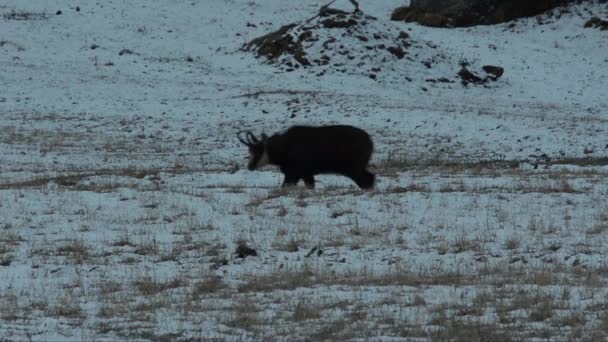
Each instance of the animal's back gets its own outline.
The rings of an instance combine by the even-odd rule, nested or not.
[[[367,165],[373,151],[373,143],[369,135],[364,131],[356,127],[344,125],[335,125],[333,126],[293,126],[285,132],[289,145],[288,158],[292,164],[297,164],[299,169],[314,173],[331,172],[341,173],[363,168]]]

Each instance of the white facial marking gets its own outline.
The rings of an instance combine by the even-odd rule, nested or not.
[[[269,159],[268,155],[266,151],[264,151],[262,155],[259,159],[257,163],[257,164],[256,168],[260,168],[268,164],[269,163]]]

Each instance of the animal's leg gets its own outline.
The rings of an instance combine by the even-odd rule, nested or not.
[[[364,169],[349,176],[360,188],[368,190],[373,188],[374,187],[375,179],[375,175]]]
[[[306,187],[310,189],[314,189],[315,185],[315,181],[314,176],[310,175],[311,176],[306,176],[303,178],[305,183]]]
[[[282,187],[294,186],[297,185],[298,182],[300,178],[292,175],[285,175],[285,177]]]

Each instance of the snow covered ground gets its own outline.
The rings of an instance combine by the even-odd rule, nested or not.
[[[588,2],[513,23],[448,30],[388,21],[391,11],[403,1],[360,2],[364,14],[375,17],[349,34],[344,28],[325,28],[315,15],[324,1],[80,1],[6,1],[0,4],[0,340],[136,340],[275,339],[279,340],[362,339],[551,340],[608,338],[608,286],[606,252],[608,236],[608,98],[608,32],[582,27],[591,16],[608,17],[608,4]],[[371,167],[378,175],[377,190],[362,193],[347,179],[336,176],[317,176],[317,190],[279,189],[283,176],[273,167],[254,173],[245,169],[247,152],[235,137],[239,129],[270,133],[299,124],[345,123],[360,126],[372,135],[376,148]],[[312,40],[305,46],[311,54],[328,54],[332,66],[285,68],[241,49],[247,42],[292,23],[311,27],[320,42],[335,38],[327,52]],[[502,65],[506,73],[494,83],[462,86],[457,75],[463,60],[478,74],[483,64]],[[402,41],[405,55],[400,58],[380,48]],[[246,244],[258,256],[236,257]],[[408,38],[394,38],[404,31]]]

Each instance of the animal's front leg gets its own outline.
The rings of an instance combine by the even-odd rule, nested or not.
[[[303,178],[305,183],[306,187],[310,189],[314,189],[315,185],[315,181],[314,176],[310,175],[312,176],[307,176]]]
[[[285,175],[285,177],[282,187],[294,186],[297,185],[298,181],[299,181],[299,177],[295,177],[290,175]]]

